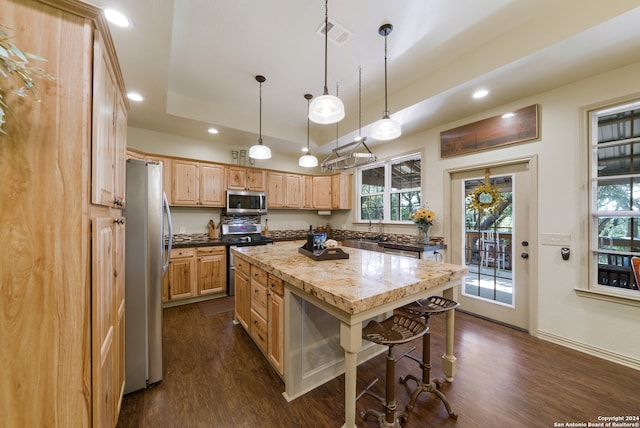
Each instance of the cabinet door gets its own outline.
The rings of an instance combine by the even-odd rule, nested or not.
[[[226,185],[227,189],[245,190],[247,186],[247,179],[246,168],[242,167],[230,166],[226,166],[226,179],[227,183]]]
[[[268,190],[267,194],[268,198],[268,208],[283,208],[285,201],[285,176],[283,173],[273,172],[268,172]]]
[[[200,191],[199,193],[201,205],[220,207],[225,206],[224,193],[224,175],[225,169],[223,165],[205,164],[201,164],[199,173],[200,177]]]
[[[283,345],[284,329],[284,302],[283,297],[273,292],[270,292],[269,297],[268,333],[268,347],[267,354],[271,362],[282,376],[284,373]]]
[[[92,145],[92,191],[91,202],[98,205],[114,206],[115,198],[115,131],[114,127],[115,119],[116,87],[115,78],[100,35],[96,35],[94,46],[94,75]]]
[[[172,180],[173,184],[172,189],[172,200],[175,205],[197,205],[199,200],[199,181],[198,177],[199,167],[198,163],[178,160],[174,160],[172,163]]]
[[[114,391],[115,395],[114,404],[114,415],[119,415],[121,407],[125,384],[125,277],[125,236],[126,226],[124,222],[124,218],[119,218],[115,225],[115,262],[114,275],[116,295],[115,301],[116,319],[116,335],[114,341],[114,360],[115,364],[114,373]]]
[[[115,423],[116,392],[114,388],[115,344],[117,332],[116,325],[116,310],[115,306],[116,288],[114,277],[114,247],[115,243],[114,228],[114,217],[101,217],[94,219],[92,226],[92,344],[92,367],[93,411],[95,426],[113,427]]]
[[[115,106],[115,140],[114,163],[114,203],[116,207],[125,208],[126,204],[125,198],[126,196],[126,154],[127,132],[127,116],[126,107],[122,96],[118,91],[117,100]]]
[[[198,294],[201,295],[226,291],[226,251],[224,247],[205,247],[203,248],[198,248],[198,261],[197,265],[198,273]]]
[[[302,176],[294,174],[286,174],[285,201],[285,208],[302,208]]]
[[[304,176],[303,181],[303,198],[302,205],[303,203],[303,208],[310,209],[314,208],[313,203],[313,176]]]
[[[318,209],[332,209],[332,198],[331,194],[332,190],[332,180],[331,176],[313,176],[313,208]]]
[[[235,278],[235,318],[243,327],[249,333],[250,311],[250,303],[251,305],[250,296],[250,282],[248,276],[237,270],[236,269]]]
[[[352,209],[352,174],[339,174],[331,175],[332,181],[331,189],[332,193],[331,201],[332,200],[332,209]]]
[[[192,297],[196,295],[196,260],[195,255],[193,252],[190,257],[180,258],[170,258],[168,273],[169,279],[169,300],[173,300]]]
[[[248,168],[247,171],[247,186],[248,190],[254,191],[258,191],[267,192],[267,175],[265,170],[255,169]]]

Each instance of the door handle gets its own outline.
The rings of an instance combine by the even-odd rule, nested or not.
[[[529,254],[525,252],[521,253],[521,258],[526,259],[530,258],[529,257]]]

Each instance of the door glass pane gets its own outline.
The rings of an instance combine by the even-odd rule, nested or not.
[[[500,304],[513,305],[512,244],[512,236],[514,220],[513,213],[512,176],[490,178],[491,185],[497,187],[503,201],[494,212],[481,212],[473,208],[469,197],[480,184],[484,183],[484,179],[466,180],[464,184],[465,188],[465,239],[464,262],[470,271],[465,280],[465,285],[462,291],[465,296],[479,298]]]

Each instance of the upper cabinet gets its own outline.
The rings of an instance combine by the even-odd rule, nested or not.
[[[313,192],[312,196],[313,200],[313,204],[312,208],[319,209],[332,209],[332,201],[331,197],[332,193],[332,177],[327,175],[328,176],[313,176]]]
[[[302,176],[297,174],[291,174],[273,171],[268,171],[267,176],[268,188],[267,192],[268,204],[268,208],[302,208]]]
[[[331,175],[331,209],[352,209],[352,174],[339,173]]]
[[[253,168],[249,168],[238,166],[227,166],[226,171],[227,189],[258,191],[267,191],[267,175],[265,170]]]
[[[199,206],[224,207],[224,175],[225,167],[219,164],[201,163],[174,159],[171,163],[171,174],[172,178],[171,195],[171,204],[182,206]]]
[[[94,71],[93,82],[94,86],[93,101],[93,136],[94,146],[92,152],[92,203],[112,207],[120,208],[124,207],[125,199],[126,123],[126,106],[122,95],[117,86],[115,75],[108,53],[100,34],[96,33],[94,44]]]

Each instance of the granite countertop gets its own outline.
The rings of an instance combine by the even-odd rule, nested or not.
[[[347,259],[316,261],[298,252],[299,244],[290,242],[277,245],[245,247],[234,249],[236,255],[280,278],[292,285],[349,314],[356,314],[415,293],[433,288],[450,281],[461,278],[469,272],[465,266],[423,260],[353,248],[341,247],[351,257]]]

